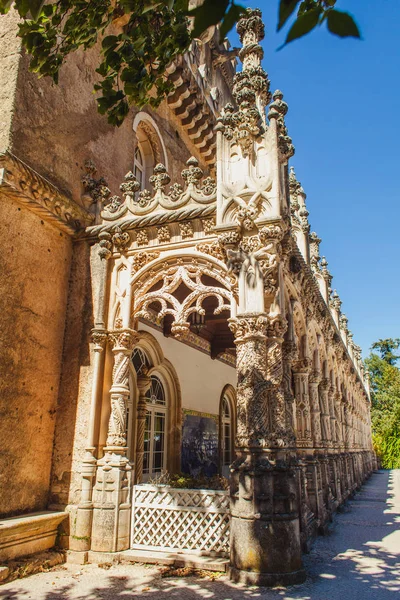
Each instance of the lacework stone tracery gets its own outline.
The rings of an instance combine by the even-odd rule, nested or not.
[[[225,288],[203,284],[204,275],[210,277],[222,286],[226,286],[226,277],[221,276],[215,271],[204,265],[195,264],[195,260],[188,264],[178,261],[182,264],[172,265],[166,264],[161,272],[150,273],[147,281],[137,285],[138,290],[135,297],[134,312],[135,317],[150,318],[149,309],[155,304],[159,306],[158,315],[159,321],[167,315],[173,315],[172,334],[178,338],[188,332],[190,327],[190,317],[191,313],[205,314],[205,310],[202,305],[206,298],[213,297],[217,299],[218,304],[212,313],[217,315],[225,311],[231,311],[232,292]],[[181,301],[173,294],[182,284],[187,288],[187,296]],[[152,291],[154,286],[158,286],[156,290]],[[156,284],[162,283],[161,288]]]

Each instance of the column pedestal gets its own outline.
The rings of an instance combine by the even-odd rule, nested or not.
[[[286,458],[278,459],[263,453],[242,452],[232,466],[231,489],[231,559],[230,576],[233,581],[253,585],[267,586],[296,584],[305,581],[306,575],[302,564],[300,540],[298,484],[298,467],[295,459]]]
[[[105,449],[106,454],[98,463],[96,481],[93,496],[93,508],[92,541],[91,549],[95,551],[114,552],[129,549],[130,545],[130,527],[131,505],[130,493],[131,487],[131,467],[123,449],[110,447]]]

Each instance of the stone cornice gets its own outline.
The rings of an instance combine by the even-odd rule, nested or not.
[[[54,224],[60,229],[70,235],[75,234],[93,221],[94,216],[58,190],[55,186],[11,153],[7,151],[0,154],[0,192],[25,206],[46,220]]]
[[[91,238],[97,238],[100,233],[105,232],[114,233],[119,227],[122,231],[126,231],[170,223],[178,222],[191,219],[203,218],[211,216],[216,213],[216,204],[206,206],[188,206],[184,208],[172,211],[167,211],[129,218],[122,218],[117,221],[100,225],[87,227],[84,233],[82,233],[82,237]]]

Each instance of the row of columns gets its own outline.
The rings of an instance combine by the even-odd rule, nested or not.
[[[297,445],[301,448],[321,448],[345,450],[366,449],[371,450],[368,415],[370,407],[366,401],[364,415],[356,410],[354,405],[339,391],[332,384],[329,378],[323,377],[319,371],[311,371],[309,367],[304,366],[304,360],[293,364],[294,394],[295,400],[294,405]]]

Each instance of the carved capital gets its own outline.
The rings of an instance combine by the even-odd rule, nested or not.
[[[267,335],[270,338],[277,338],[282,340],[285,333],[287,329],[288,324],[286,319],[281,315],[276,315],[276,316],[268,318],[268,322]]]
[[[254,339],[265,339],[267,335],[268,324],[268,318],[266,314],[249,314],[247,315],[239,315],[235,318],[229,319],[229,327],[233,333],[235,338],[235,343],[242,343]]]
[[[131,352],[138,341],[139,335],[137,331],[130,329],[123,329],[110,332],[109,337],[110,342],[114,353],[121,352]]]
[[[305,374],[310,372],[312,362],[310,358],[306,357],[305,358],[301,358],[294,362],[292,366],[294,371],[298,373],[302,373]]]
[[[319,384],[321,381],[321,374],[319,371],[315,371],[315,370],[311,372],[309,376],[309,383],[313,385],[319,385]]]
[[[330,385],[330,382],[328,378],[323,378],[320,383],[320,388],[322,392],[324,392],[328,393]]]
[[[104,350],[107,342],[108,334],[104,329],[92,329],[91,334],[91,340],[94,345],[94,350],[100,352]]]
[[[236,248],[241,240],[241,236],[239,227],[231,229],[224,231],[218,231],[218,240],[221,246],[225,249],[231,249]]]

